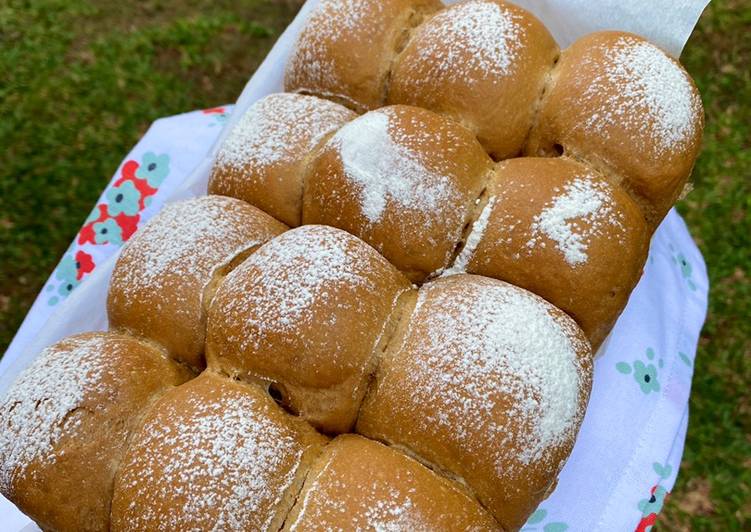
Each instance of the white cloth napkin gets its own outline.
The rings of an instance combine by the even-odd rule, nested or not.
[[[653,237],[645,273],[596,362],[592,397],[576,446],[559,479],[558,487],[530,518],[524,530],[550,532],[569,530],[646,530],[651,527],[675,481],[683,449],[688,418],[688,403],[695,351],[707,308],[708,281],[703,259],[680,216],[673,209]],[[82,229],[44,287],[0,363],[0,395],[43,347],[76,332],[106,329],[106,287],[120,245],[135,228],[142,225],[168,201],[204,194],[213,155],[219,142],[244,111],[258,98],[280,90],[284,64],[295,38],[315,1],[308,1],[245,88],[232,114],[232,106],[189,113],[158,120],[128,155]],[[642,34],[678,56],[707,0],[597,0],[518,0],[541,17],[562,44],[597,28],[623,29]],[[34,524],[5,499],[0,498],[0,530],[37,530]],[[109,237],[95,236],[105,226]],[[126,200],[115,201],[119,192]]]

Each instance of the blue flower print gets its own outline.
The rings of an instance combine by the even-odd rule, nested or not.
[[[109,243],[117,245],[121,245],[123,241],[122,238],[122,231],[120,227],[114,219],[110,218],[93,225],[93,229],[95,234],[95,240],[96,244],[104,244]]]
[[[695,291],[697,287],[692,278],[693,271],[693,267],[682,252],[677,252],[671,243],[670,247],[672,254],[672,260],[679,268],[682,276],[686,282],[690,290]]]
[[[649,499],[643,499],[638,503],[638,507],[642,512],[643,517],[652,514],[659,514],[661,511],[666,497],[668,493],[666,489],[661,485],[657,485],[654,489]]]
[[[569,527],[566,523],[556,521],[548,522],[543,525],[544,522],[548,515],[547,509],[538,508],[529,518],[521,530],[523,532],[531,532],[535,531],[548,532],[563,532],[567,531]]]
[[[136,172],[136,177],[146,180],[151,188],[155,188],[159,187],[169,173],[169,156],[166,154],[157,155],[152,152],[148,152],[143,155],[140,165]]]
[[[98,204],[90,213],[86,219],[83,225],[86,225],[95,221],[100,218],[101,214],[101,213],[100,209]]]
[[[644,364],[643,362],[636,360],[633,365],[634,369],[633,374],[635,380],[640,386],[643,393],[648,394],[653,391],[657,393],[660,389],[659,382],[657,376],[657,368],[652,364]]]
[[[657,357],[654,349],[650,347],[646,349],[646,357],[649,362],[644,362],[640,360],[636,360],[632,363],[624,362],[618,362],[615,366],[617,371],[625,375],[631,374],[643,393],[648,396],[651,392],[659,392],[661,388],[658,377],[658,371],[664,367],[664,361],[661,357],[657,359],[657,365],[650,363]]]
[[[73,279],[69,279],[59,285],[57,291],[59,295],[63,297],[67,297],[80,282],[74,278]]]
[[[77,275],[76,261],[71,253],[66,253],[61,260],[55,271],[55,278],[63,282],[70,281],[76,281]]]
[[[58,295],[53,296],[49,299],[48,304],[53,305],[57,304],[61,298],[66,298],[76,287],[79,283],[78,279],[78,274],[75,257],[70,253],[66,253],[61,260],[54,273],[55,279],[59,281],[56,292]],[[50,284],[47,289],[49,291],[55,290],[54,285]]]
[[[139,212],[139,205],[140,193],[132,181],[126,180],[116,187],[110,188],[106,193],[106,198],[108,202],[108,211],[111,216],[116,216],[121,213],[129,216],[133,216]]]

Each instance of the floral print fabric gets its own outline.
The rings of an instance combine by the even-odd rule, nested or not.
[[[132,153],[121,165],[117,173],[103,193],[70,247],[46,284],[43,293],[49,306],[56,306],[77,287],[86,275],[92,272],[97,264],[111,255],[131,237],[153,212],[146,211],[162,185],[171,176],[171,165],[170,150],[163,152],[148,148],[147,135]],[[213,141],[221,128],[210,129],[224,124],[232,106],[222,106],[179,116],[197,123],[193,125],[205,130]],[[181,175],[170,181],[174,185],[179,184]],[[190,157],[185,153],[180,153],[183,158]]]

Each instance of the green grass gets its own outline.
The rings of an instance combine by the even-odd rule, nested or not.
[[[7,0],[0,7],[0,147],[0,351],[4,351],[39,289],[75,234],[123,156],[157,117],[234,101],[245,82],[296,10],[297,2],[180,0],[131,2],[54,0],[25,1]],[[695,191],[679,205],[707,260],[712,286],[709,316],[697,357],[687,449],[678,482],[657,527],[666,530],[738,530],[751,528],[751,285],[751,38],[751,0],[715,0],[703,17],[682,58],[702,92],[708,118],[703,151],[694,173]]]
[[[0,187],[0,352],[4,350],[36,295],[122,159],[155,118],[235,101],[247,80],[296,11],[295,2],[194,0],[129,2],[115,1],[80,2],[71,0],[3,1],[0,5]]]
[[[695,189],[679,206],[703,253],[708,266],[711,290],[708,320],[703,331],[696,363],[691,401],[687,445],[677,485],[660,521],[660,528],[685,530],[748,530],[751,526],[751,339],[751,143],[751,2],[715,0],[702,18],[685,51],[683,61],[696,80],[703,97],[707,120],[703,150],[694,172]]]

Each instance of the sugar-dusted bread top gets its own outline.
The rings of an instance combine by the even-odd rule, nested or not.
[[[133,237],[121,252],[111,278],[107,304],[110,326],[114,329],[125,330],[163,345],[173,358],[196,368],[204,366],[203,353],[205,334],[206,311],[215,285],[230,268],[234,261],[286,229],[284,225],[259,209],[237,199],[211,195],[168,205]]]
[[[395,449],[359,436],[343,435],[333,440],[313,464],[295,506],[286,521],[285,530],[292,531],[362,530],[457,531],[461,530],[484,531],[501,530],[497,524],[484,509],[457,484],[438,475],[414,459]]]
[[[397,297],[411,285],[391,264],[366,243],[339,229],[313,225],[293,229],[264,245],[228,276],[218,291],[209,315],[207,353],[209,365],[233,376],[275,383],[285,402],[313,424],[329,432],[343,432],[352,427],[368,379],[375,367],[377,347],[384,340],[391,315],[396,309]]]
[[[691,78],[679,63],[654,45],[638,36],[621,32],[597,32],[581,38],[565,51],[552,74],[552,82],[545,96],[539,118],[526,149],[532,155],[553,153],[562,151],[603,171],[631,192],[654,228],[679,196],[691,172],[700,148],[703,125],[703,114],[700,96]]]
[[[326,440],[304,422],[287,414],[262,390],[205,371],[201,376],[171,391],[154,404],[139,430],[133,437],[116,479],[112,511],[112,530],[278,530],[293,501],[309,462]]]
[[[235,197],[256,206],[289,226],[300,226],[305,165],[315,148],[326,136],[357,116],[354,112],[333,102],[311,96],[286,93],[277,93],[266,96],[252,105],[235,126],[220,147],[212,171],[208,189],[209,193]]]
[[[44,350],[18,378],[0,401],[0,492],[36,521],[43,529],[65,531],[106,531],[109,526],[113,479],[128,439],[146,408],[158,395],[188,379],[191,375],[150,345],[125,335],[114,333],[86,333],[66,338]]]
[[[367,241],[413,281],[422,281],[431,273],[448,265],[470,219],[491,167],[491,161],[469,131],[457,123],[426,110],[407,106],[389,106],[366,114],[347,124],[328,140],[310,165],[303,210],[303,223],[320,223],[341,228]]]
[[[536,295],[503,282],[479,276],[455,275],[429,283],[420,289],[417,303],[401,340],[395,340],[381,362],[358,419],[357,432],[408,449],[423,460],[463,480],[505,529],[518,529],[551,488],[571,450],[584,414],[591,384],[591,352],[587,340],[571,318]]]
[[[574,318],[595,347],[602,342],[625,306],[632,290],[640,278],[649,247],[650,229],[639,207],[625,191],[588,167],[568,158],[520,158],[507,160],[497,164],[487,194],[487,202],[454,266],[454,270],[483,275],[503,280],[539,295]]]
[[[431,18],[415,30],[407,46],[394,63],[388,95],[388,103],[416,105],[450,116],[475,133],[486,150],[497,160],[519,154],[533,122],[539,99],[552,67],[559,54],[557,45],[543,24],[529,12],[509,2],[498,0],[467,0],[451,5]]]
[[[377,108],[384,104],[390,68],[397,51],[403,46],[410,29],[416,25],[426,16],[440,9],[442,5],[439,0],[382,0],[374,1],[352,0],[322,0],[314,9],[298,39],[286,68],[284,84],[286,91],[312,94],[341,103],[359,112]]]

